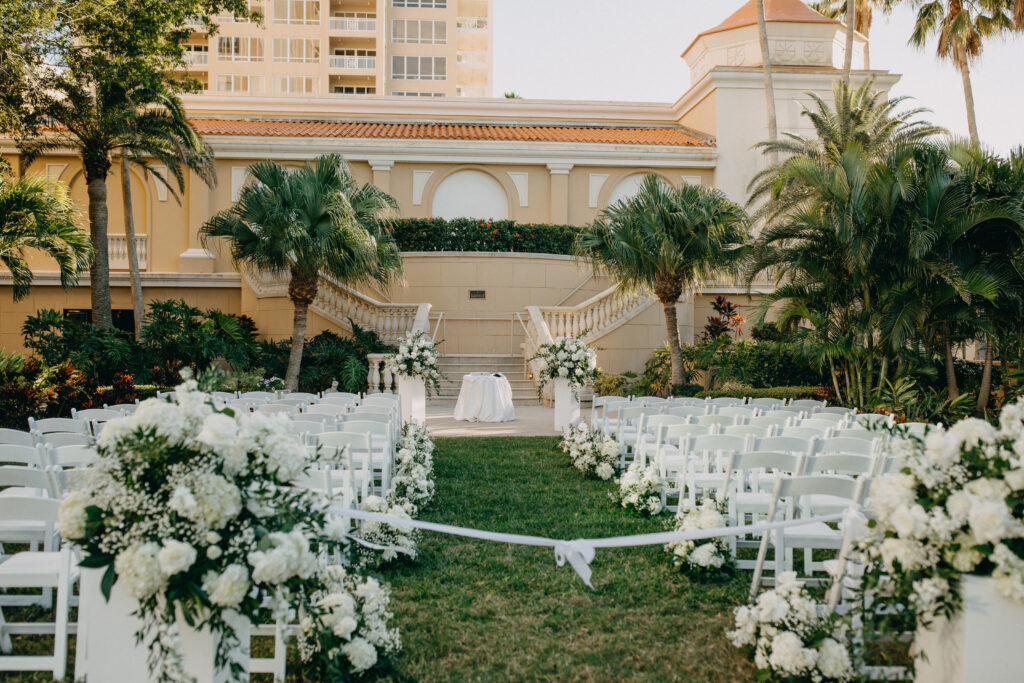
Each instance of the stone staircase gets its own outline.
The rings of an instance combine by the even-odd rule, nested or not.
[[[510,355],[443,355],[439,357],[438,366],[441,373],[445,378],[441,384],[439,395],[427,398],[429,405],[455,406],[459,393],[463,376],[474,372],[501,373],[505,375],[511,385],[514,403],[520,405],[535,404],[539,402],[537,391],[532,379],[525,377],[523,357]]]

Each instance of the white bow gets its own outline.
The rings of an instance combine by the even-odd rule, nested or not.
[[[868,535],[869,531],[868,524],[868,519],[864,514],[858,504],[854,503],[848,507],[839,523],[839,527],[855,542],[859,542]]]
[[[592,572],[590,565],[595,556],[595,548],[591,543],[583,539],[578,539],[571,541],[557,541],[554,546],[554,552],[557,566],[562,567],[567,561],[589,588],[593,589],[590,579]]]

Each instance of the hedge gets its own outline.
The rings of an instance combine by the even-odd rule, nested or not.
[[[412,218],[397,220],[387,226],[401,251],[435,252],[440,251],[537,253],[567,255],[572,254],[572,245],[580,229],[574,226],[537,223],[517,223],[511,220],[481,220],[469,218],[444,219],[440,218]]]
[[[779,386],[764,388],[745,387],[738,389],[722,389],[697,393],[698,398],[742,397],[759,398],[800,399],[820,399],[824,392],[820,386]]]

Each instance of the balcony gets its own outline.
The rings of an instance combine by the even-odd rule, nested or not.
[[[116,270],[125,270],[129,269],[128,252],[128,242],[125,234],[108,234],[108,250],[109,268]],[[135,234],[136,251],[140,269],[146,269],[148,265],[148,235]]]
[[[329,67],[333,69],[354,70],[362,71],[371,70],[376,70],[377,61],[376,57],[360,56],[331,55],[329,58]]]
[[[377,28],[376,18],[330,17],[329,24],[330,31],[370,33],[375,33]]]
[[[484,17],[458,17],[457,22],[457,29],[461,32],[479,32],[486,31],[488,27],[488,20]]]
[[[489,67],[488,58],[486,53],[476,51],[468,52],[458,51],[456,61],[459,68],[476,69],[484,69]]]
[[[191,66],[204,66],[208,64],[209,60],[209,52],[191,51],[186,51],[184,58],[184,64]]]

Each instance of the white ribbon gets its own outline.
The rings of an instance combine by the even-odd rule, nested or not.
[[[609,548],[660,545],[676,541],[699,540],[737,535],[753,534],[816,522],[834,522],[843,518],[844,514],[837,514],[750,525],[686,531],[673,531],[626,536],[589,539],[564,540],[533,536],[486,531],[446,525],[355,509],[332,506],[325,511],[330,514],[368,521],[380,522],[394,526],[419,528],[424,530],[494,542],[553,548],[557,566],[570,565],[588,587],[592,588],[590,563],[595,557],[597,548]]]
[[[577,539],[573,541],[556,541],[554,551],[557,566],[562,567],[567,561],[588,587],[593,589],[590,579],[592,572],[590,565],[596,554],[594,546],[584,539]]]

